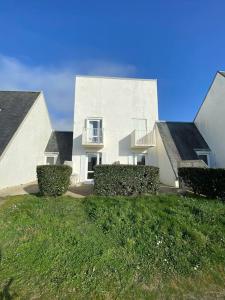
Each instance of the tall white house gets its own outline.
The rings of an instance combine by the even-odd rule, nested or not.
[[[73,162],[73,172],[76,178],[77,182],[93,182],[94,168],[96,164],[112,164],[116,163],[125,164],[138,164],[157,165],[157,161],[155,153],[155,135],[154,131],[155,123],[158,119],[157,81],[150,79],[138,79],[84,76],[76,76],[75,83],[75,101],[72,160]]]

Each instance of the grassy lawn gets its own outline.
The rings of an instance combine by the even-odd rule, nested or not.
[[[12,197],[0,207],[0,299],[56,299],[175,299],[224,299],[225,295],[225,203],[213,200],[195,199],[161,195],[159,196],[130,198],[122,197],[109,198],[91,197],[83,199],[74,199],[69,197],[47,198],[40,198],[32,195]]]

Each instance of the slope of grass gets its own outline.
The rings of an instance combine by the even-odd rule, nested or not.
[[[225,208],[224,203],[213,200],[195,199],[164,195],[158,196],[130,198],[120,197],[111,198],[91,197],[84,199],[74,199],[67,197],[50,198],[44,197],[29,196],[11,197],[0,209],[0,299],[10,297],[21,299],[85,299],[89,298],[106,299],[157,299],[188,298],[224,299],[225,295]]]

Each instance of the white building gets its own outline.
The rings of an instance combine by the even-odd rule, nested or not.
[[[212,84],[193,122],[174,122],[158,121],[158,114],[157,81],[149,79],[137,79],[87,76],[77,76],[75,84],[75,97],[74,128],[73,132],[61,132],[52,130],[48,112],[42,92],[0,92],[0,189],[30,182],[36,180],[36,166],[42,164],[70,164],[73,168],[73,177],[76,183],[93,183],[94,168],[95,164],[142,164],[158,166],[160,170],[160,181],[164,184],[172,186],[178,186],[178,167],[183,166],[218,167],[225,169],[225,72],[217,72]]]
[[[157,80],[152,80],[102,77],[77,76],[75,84],[75,104],[74,123],[73,146],[73,169],[78,182],[88,182],[93,180],[94,166],[99,163],[106,164],[120,163],[123,164],[142,164],[155,165],[157,164],[154,150],[155,146],[154,126],[158,118]]]
[[[72,132],[63,132],[53,131],[43,93],[39,92],[0,91],[0,189],[11,187],[32,182],[36,180],[36,165],[62,163],[72,160]]]
[[[202,104],[194,120],[195,124],[210,147],[211,151],[210,156],[208,153],[208,159],[211,163],[211,167],[225,168],[225,72],[217,72]]]
[[[52,132],[52,129],[44,97],[42,92],[29,92],[7,91],[1,91],[0,94],[0,188],[8,187],[30,182],[36,180],[36,166],[45,163],[45,156],[44,152],[50,136]]]
[[[177,185],[178,175],[178,166],[185,166],[207,167],[216,168],[225,168],[225,72],[217,72],[202,104],[193,122],[188,123],[180,122],[158,122],[156,131],[157,141],[158,165],[160,169],[160,178],[161,182],[172,186]]]

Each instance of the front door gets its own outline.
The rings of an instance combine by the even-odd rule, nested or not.
[[[87,178],[85,178],[89,181],[93,181],[94,177],[94,168],[97,164],[101,164],[101,153],[87,153]]]

